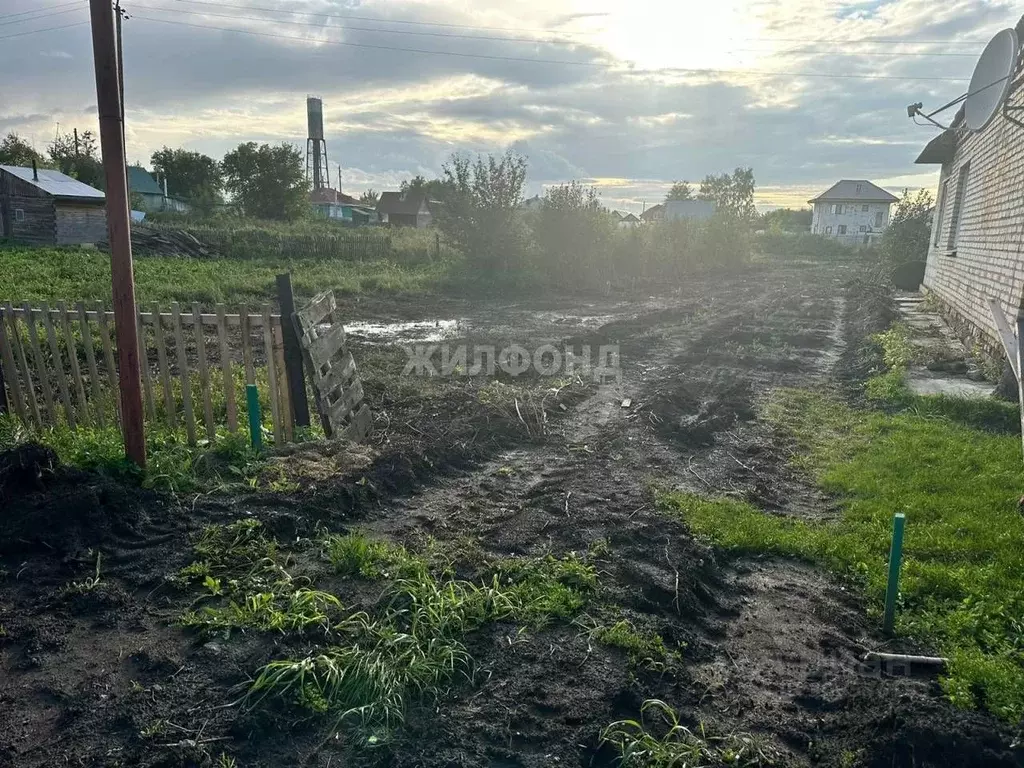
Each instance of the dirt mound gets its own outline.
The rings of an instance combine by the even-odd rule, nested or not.
[[[134,496],[132,490],[99,475],[62,466],[52,450],[29,442],[0,454],[0,489],[5,510],[0,519],[0,552],[23,551],[27,548],[43,548],[64,556],[94,546],[112,534],[135,533],[143,519],[143,507]]]
[[[754,418],[755,414],[752,404],[750,383],[744,379],[732,380],[714,379],[707,386],[696,390],[690,385],[675,382],[669,383],[654,392],[647,404],[651,419],[660,435],[687,445],[709,445],[714,442],[716,433],[726,431],[738,421],[745,421]]]
[[[835,369],[837,377],[841,380],[859,384],[883,369],[880,348],[870,340],[872,335],[886,330],[896,317],[891,290],[881,284],[856,279],[847,282],[844,287],[845,305],[843,328],[846,346]]]

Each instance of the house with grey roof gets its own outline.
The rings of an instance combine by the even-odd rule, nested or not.
[[[164,178],[162,186],[150,172],[139,166],[127,166],[127,177],[129,193],[133,208],[147,212],[160,212],[164,211],[185,212],[189,211],[189,205],[183,200],[170,196],[167,192],[167,182]]]
[[[21,243],[36,245],[94,244],[106,239],[107,234],[104,193],[56,170],[0,165],[0,236]]]
[[[394,226],[403,226],[421,228],[429,226],[432,220],[432,216],[427,198],[423,194],[412,192],[382,192],[376,206],[376,211],[382,223]]]
[[[842,180],[809,201],[813,208],[811,232],[840,242],[850,246],[868,246],[876,243],[889,224],[891,205],[899,199],[868,180]]]

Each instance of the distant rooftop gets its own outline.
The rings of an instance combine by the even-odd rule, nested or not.
[[[81,182],[55,170],[41,168],[34,172],[31,167],[24,167],[0,165],[0,169],[34,186],[53,197],[68,199],[85,199],[102,200],[106,197],[103,192]]]
[[[810,203],[829,201],[852,201],[897,202],[898,198],[869,181],[865,180],[841,180],[820,195],[808,201]]]

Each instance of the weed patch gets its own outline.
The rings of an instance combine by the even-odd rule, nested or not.
[[[951,700],[966,708],[981,705],[1005,719],[1018,720],[1024,713],[1024,522],[1016,506],[1021,492],[1019,439],[970,427],[932,411],[909,409],[892,414],[852,409],[826,394],[780,390],[767,406],[766,417],[792,436],[805,452],[798,460],[825,489],[842,499],[843,515],[835,522],[817,523],[766,514],[743,502],[677,493],[661,497],[662,510],[682,517],[697,533],[732,551],[767,553],[818,562],[854,578],[866,591],[870,611],[879,613],[884,593],[892,515],[900,510],[908,516],[897,632],[937,647],[950,660],[949,675],[942,682]]]
[[[681,724],[675,710],[663,701],[651,699],[643,703],[640,720],[622,720],[611,724],[602,732],[601,740],[614,746],[620,754],[622,768],[701,768],[720,765],[754,768],[777,765],[780,755],[768,744],[750,734],[740,733],[718,736],[708,734],[701,723],[696,732]],[[659,722],[649,725],[645,720],[647,713],[657,713]]]

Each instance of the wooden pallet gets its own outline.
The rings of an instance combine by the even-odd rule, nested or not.
[[[353,357],[347,349],[344,327],[337,315],[337,304],[332,290],[317,295],[306,307],[297,311],[293,316],[304,359],[313,387],[316,405],[325,433],[328,437],[341,437],[357,442],[363,439],[370,430],[372,419],[368,405],[363,402],[363,393]]]

